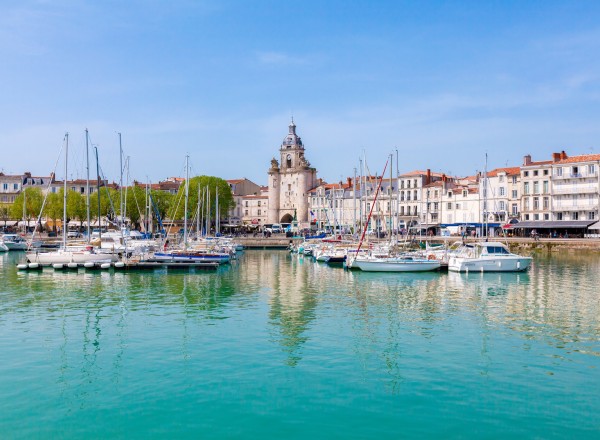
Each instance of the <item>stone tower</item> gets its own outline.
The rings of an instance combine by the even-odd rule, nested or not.
[[[280,147],[280,160],[273,158],[268,173],[269,187],[268,194],[269,200],[268,223],[291,223],[295,213],[298,222],[307,222],[309,218],[308,207],[308,191],[317,186],[317,174],[316,169],[311,167],[304,155],[305,151],[301,139],[296,133],[296,126],[292,119],[289,130]]]

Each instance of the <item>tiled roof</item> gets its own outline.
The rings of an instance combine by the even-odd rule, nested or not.
[[[488,178],[489,177],[494,177],[498,176],[498,174],[503,172],[507,175],[519,175],[520,173],[520,167],[506,167],[504,168],[498,168],[491,171],[487,173]]]
[[[569,157],[565,159],[555,162],[557,164],[578,163],[579,162],[600,161],[600,154],[589,154],[587,155],[582,155]]]

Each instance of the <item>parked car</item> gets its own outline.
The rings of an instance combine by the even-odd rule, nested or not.
[[[78,238],[82,237],[82,234],[80,232],[76,231],[68,231],[67,234],[67,238]]]

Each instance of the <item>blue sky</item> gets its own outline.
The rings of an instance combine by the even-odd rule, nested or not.
[[[131,158],[130,174],[139,180],[157,180],[183,173],[184,156],[189,152],[193,174],[211,174],[226,178],[246,177],[266,184],[266,172],[293,116],[305,144],[307,158],[329,182],[351,174],[364,150],[372,172],[381,168],[389,151],[400,150],[400,171],[425,168],[462,176],[483,169],[485,151],[489,156],[489,168],[520,164],[525,153],[541,160],[564,148],[569,154],[600,153],[600,2],[506,1],[439,1],[435,2],[371,1],[59,1],[0,1],[0,167],[4,172],[46,174],[53,168],[65,131],[70,132],[73,155],[70,177],[83,176],[84,128],[89,128],[92,142],[98,146],[103,170],[109,178],[118,179],[118,132],[122,133],[124,150]]]

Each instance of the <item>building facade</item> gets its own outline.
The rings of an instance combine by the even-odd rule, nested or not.
[[[312,167],[305,157],[305,150],[301,139],[296,132],[296,126],[292,120],[289,126],[289,132],[282,142],[279,152],[280,160],[273,158],[268,173],[268,223],[290,223],[295,218],[300,222],[309,222],[309,207],[308,203],[309,191],[317,186],[317,170]]]

